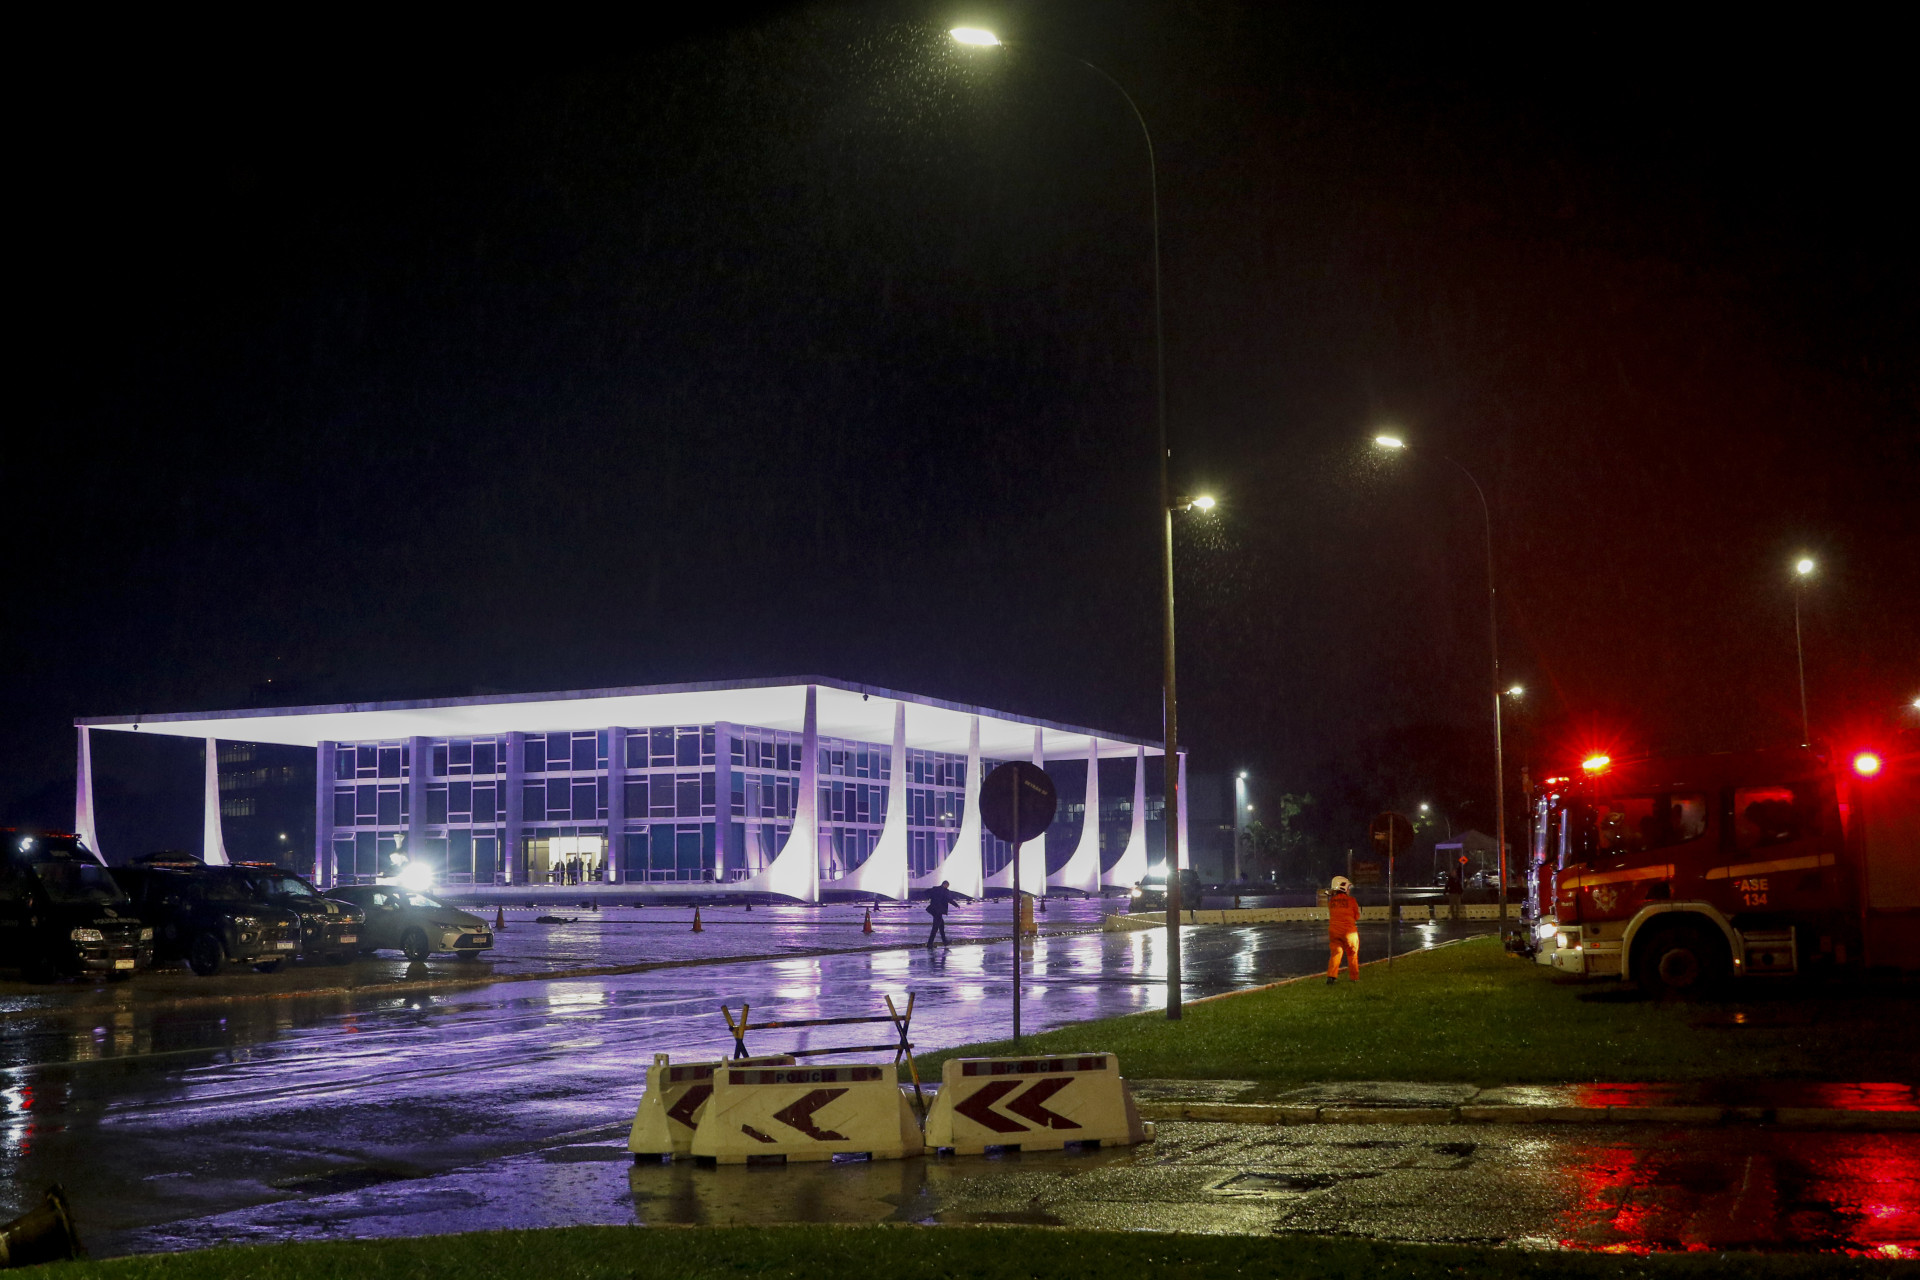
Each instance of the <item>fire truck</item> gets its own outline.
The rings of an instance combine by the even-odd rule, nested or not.
[[[1532,795],[1525,944],[1538,962],[1570,975],[1617,978],[1666,995],[1698,994],[1732,980],[1873,969],[1920,970],[1920,743],[1911,732],[1895,748],[1836,751],[1799,747],[1618,762],[1596,755],[1565,775],[1542,780]]]

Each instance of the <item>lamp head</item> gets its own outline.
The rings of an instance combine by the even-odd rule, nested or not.
[[[1203,512],[1212,510],[1216,504],[1215,498],[1210,495],[1200,495],[1191,501],[1190,506]]]
[[[1505,691],[1507,697],[1514,699],[1518,699],[1522,697],[1525,691],[1523,685],[1515,684]]]
[[[959,44],[975,47],[998,47],[1002,43],[992,31],[981,28],[961,26],[953,28],[949,31],[950,37]]]
[[[1816,569],[1816,563],[1812,558],[1803,556],[1796,561],[1794,565],[1795,573],[1802,578],[1809,575]]]
[[[1390,434],[1379,434],[1374,437],[1373,443],[1379,447],[1391,450],[1398,450],[1406,448],[1406,444],[1403,438]]]

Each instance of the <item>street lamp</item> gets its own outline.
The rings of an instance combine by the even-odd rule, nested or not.
[[[1234,785],[1235,797],[1232,878],[1235,885],[1239,884],[1243,877],[1242,852],[1247,836],[1247,825],[1254,808],[1249,799],[1248,785],[1249,777],[1248,771],[1242,770],[1236,773]]]
[[[1167,1018],[1177,1021],[1182,1015],[1179,916],[1181,905],[1179,841],[1179,780],[1175,645],[1172,519],[1175,509],[1210,511],[1215,503],[1209,495],[1176,503],[1169,480],[1160,217],[1156,158],[1151,133],[1136,101],[1110,73],[1083,58],[1061,54],[1102,79],[1124,101],[1142,133],[1149,182],[1155,371],[1158,496],[1163,519],[1164,639],[1163,703],[1166,812],[1167,922]],[[983,49],[1006,47],[996,34],[984,28],[958,27],[949,30],[950,38],[965,47]]]
[[[1797,667],[1803,724],[1803,746],[1810,744],[1811,739],[1805,676],[1802,638],[1801,609],[1802,585],[1817,567],[1812,557],[1802,556],[1794,563],[1794,613]]]
[[[1497,602],[1490,509],[1482,486],[1473,473],[1449,455],[1440,452],[1441,457],[1469,480],[1482,510],[1485,541],[1494,737],[1496,836],[1500,875],[1502,932],[1504,936],[1508,915],[1508,880],[1503,749],[1502,744],[1502,697],[1497,620]],[[1402,437],[1389,433],[1379,433],[1373,439],[1375,446],[1392,451],[1403,451],[1411,448]]]

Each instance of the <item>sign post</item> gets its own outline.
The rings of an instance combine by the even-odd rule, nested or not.
[[[1022,843],[1041,836],[1052,822],[1057,806],[1057,792],[1049,776],[1039,767],[1020,760],[999,765],[982,781],[978,805],[984,827],[1012,846],[1013,940],[1012,1036],[1017,1051],[1020,1036],[1022,910],[1023,892],[1020,877],[1020,852]]]
[[[1385,812],[1376,816],[1369,825],[1369,838],[1374,851],[1385,858],[1387,870],[1389,925],[1388,965],[1391,969],[1397,944],[1397,913],[1394,900],[1395,872],[1395,859],[1397,854],[1411,848],[1414,836],[1412,825],[1407,817],[1397,812]]]

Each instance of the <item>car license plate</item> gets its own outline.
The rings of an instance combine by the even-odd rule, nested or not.
[[[275,946],[277,950],[291,951],[295,949],[296,945],[294,941],[290,940],[276,942]]]
[[[124,958],[114,960],[114,969],[133,969],[136,965],[136,961],[131,958]]]
[[[341,934],[338,940],[343,943],[352,943],[357,942],[357,934]]]

